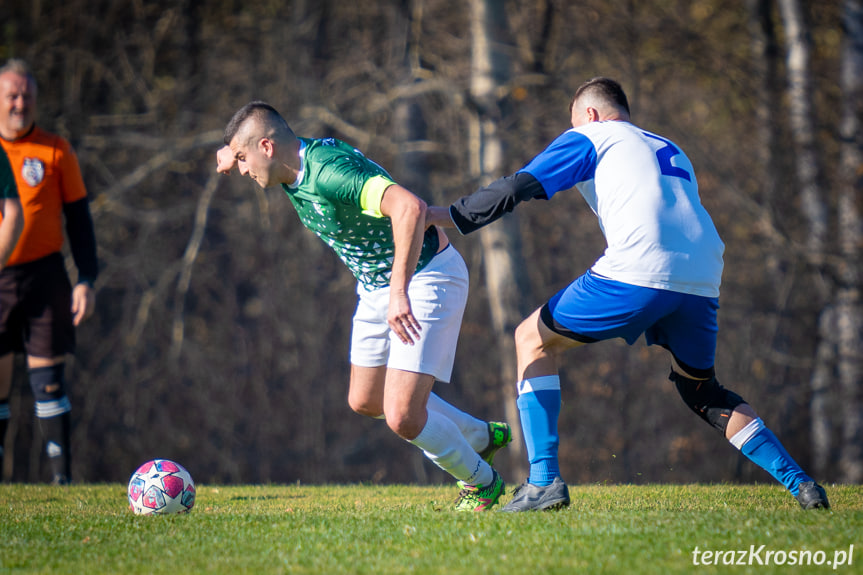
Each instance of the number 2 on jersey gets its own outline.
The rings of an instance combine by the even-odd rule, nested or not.
[[[671,165],[671,158],[681,153],[679,149],[671,142],[658,136],[645,132],[642,133],[646,136],[667,144],[656,151],[657,160],[660,167],[660,171],[663,175],[682,178],[691,181],[691,176],[685,169]]]

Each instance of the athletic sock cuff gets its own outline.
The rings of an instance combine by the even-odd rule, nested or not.
[[[560,379],[559,375],[549,375],[525,379],[518,382],[517,386],[519,395],[545,390],[560,390]]]
[[[759,432],[766,427],[761,418],[757,418],[753,420],[729,439],[730,443],[739,450],[742,450],[743,446]]]
[[[71,405],[68,397],[64,395],[63,397],[56,400],[46,401],[37,401],[35,404],[35,410],[38,418],[50,418],[58,416],[71,411]]]

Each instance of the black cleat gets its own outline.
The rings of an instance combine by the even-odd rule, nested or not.
[[[567,485],[562,481],[560,477],[556,477],[551,485],[545,486],[537,486],[526,481],[514,491],[514,497],[500,510],[504,512],[516,512],[540,510],[556,510],[570,505],[570,498]]]
[[[829,509],[830,505],[824,488],[813,481],[799,483],[799,492],[796,498],[804,510],[813,509]]]
[[[68,486],[70,482],[68,478],[65,474],[55,474],[52,479],[51,485],[56,486]]]

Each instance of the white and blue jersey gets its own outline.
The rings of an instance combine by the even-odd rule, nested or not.
[[[670,141],[623,121],[592,122],[566,131],[518,172],[532,175],[541,185],[548,200],[557,193],[576,187],[597,216],[607,243],[607,249],[591,268],[594,273],[627,284],[709,297],[718,297],[722,271],[724,246],[709,215],[700,203],[694,171],[687,156]]]
[[[706,373],[713,367],[717,330],[718,297],[722,271],[724,246],[709,215],[700,202],[693,167],[684,153],[670,141],[623,121],[592,122],[566,131],[517,173],[500,179],[453,203],[449,213],[461,233],[470,233],[501,217],[521,202],[536,199],[550,199],[562,191],[577,188],[597,216],[608,247],[590,270],[551,298],[541,311],[542,320],[551,330],[584,343],[620,337],[632,345],[643,332],[648,343],[665,346],[692,373]]]

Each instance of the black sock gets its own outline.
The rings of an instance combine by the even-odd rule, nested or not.
[[[3,464],[4,452],[5,438],[8,426],[10,415],[9,405],[8,400],[2,400],[0,403],[0,479],[2,479]]]
[[[70,456],[70,414],[68,412],[49,418],[38,418],[44,440],[53,477],[52,482],[56,484],[66,484],[71,481]]]

